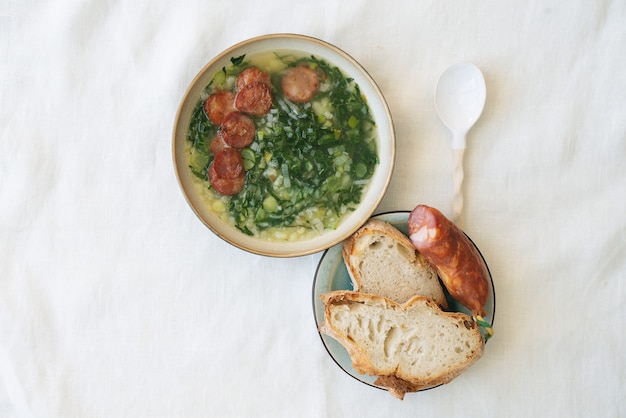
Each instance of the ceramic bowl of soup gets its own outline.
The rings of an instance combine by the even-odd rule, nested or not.
[[[337,244],[357,230],[372,214],[384,196],[391,178],[395,156],[395,135],[390,111],[382,93],[372,78],[358,62],[340,49],[319,39],[296,34],[272,34],[249,39],[226,49],[205,65],[191,82],[184,95],[175,118],[172,143],[174,167],[182,193],[194,213],[214,234],[240,249],[265,256],[292,257],[320,252]]]

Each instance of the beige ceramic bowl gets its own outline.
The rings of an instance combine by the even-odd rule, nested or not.
[[[272,34],[258,37],[241,42],[222,52],[208,63],[193,80],[185,93],[177,113],[173,134],[173,156],[175,169],[181,189],[187,201],[200,220],[219,237],[243,250],[262,255],[278,257],[289,257],[306,255],[322,251],[338,243],[356,231],[371,215],[378,206],[386,191],[392,174],[395,156],[395,134],[389,109],[380,90],[366,71],[350,56],[336,47],[318,39],[302,35],[286,34]],[[192,112],[207,85],[216,73],[230,64],[230,58],[277,50],[293,50],[316,56],[343,70],[347,76],[353,78],[366,98],[372,115],[377,125],[379,163],[373,175],[369,186],[356,210],[346,216],[336,229],[326,231],[320,235],[309,239],[292,242],[280,241],[269,241],[245,234],[219,218],[208,206],[195,186],[186,151],[186,137]]]

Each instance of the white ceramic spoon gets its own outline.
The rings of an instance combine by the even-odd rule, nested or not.
[[[438,81],[435,90],[435,107],[440,118],[452,133],[452,147],[455,158],[455,166],[453,178],[454,186],[454,193],[452,203],[452,216],[454,220],[460,215],[463,205],[462,183],[464,177],[463,166],[463,157],[466,146],[466,136],[471,127],[476,123],[483,110],[486,98],[486,88],[484,78],[479,68],[472,64],[466,63],[460,63],[450,67],[443,72]]]

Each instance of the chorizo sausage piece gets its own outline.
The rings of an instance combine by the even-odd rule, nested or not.
[[[230,113],[223,121],[220,130],[220,134],[223,140],[228,146],[241,149],[249,145],[253,142],[256,130],[254,122],[250,117],[239,112],[235,111]]]
[[[221,151],[224,149],[230,147],[224,141],[222,137],[221,131],[218,131],[218,132],[213,138],[210,142],[209,147],[209,149],[212,155],[215,156]]]
[[[246,85],[241,89],[238,92],[235,99],[235,108],[241,112],[256,116],[262,116],[268,113],[271,108],[273,98],[270,88],[265,84],[261,82],[256,82],[251,84]]]
[[[242,154],[239,151],[233,148],[225,148],[216,154],[212,165],[218,177],[222,179],[233,179],[239,177],[244,170]]]
[[[281,86],[286,97],[291,101],[295,103],[304,103],[310,101],[315,95],[319,86],[319,78],[315,70],[305,65],[300,65],[288,69],[282,79]]]
[[[227,115],[233,111],[235,111],[235,93],[231,91],[219,91],[209,96],[204,103],[204,109],[211,122],[218,127]]]
[[[475,246],[463,232],[463,231],[436,209],[423,205],[418,205],[411,213],[408,219],[408,231],[410,239],[415,247],[438,271],[440,277],[451,296],[469,309],[475,317],[485,315],[484,307],[488,297],[489,285],[489,274],[488,269],[482,257]]]
[[[244,171],[237,177],[233,179],[224,179],[219,177],[215,169],[215,164],[213,163],[210,167],[208,171],[208,176],[209,180],[214,188],[217,192],[223,195],[232,196],[240,193],[243,189],[245,183],[246,175]]]
[[[260,82],[267,85],[271,90],[271,78],[269,74],[255,67],[250,67],[243,70],[238,76],[236,80],[236,86],[237,90],[243,89],[246,85],[250,85],[255,83]]]

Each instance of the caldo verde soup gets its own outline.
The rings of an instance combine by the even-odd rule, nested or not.
[[[246,234],[269,240],[300,240],[337,227],[344,216],[355,208],[367,188],[378,162],[375,124],[366,101],[356,83],[338,68],[314,56],[300,56],[291,52],[273,52],[231,58],[231,64],[215,74],[195,108],[190,121],[187,141],[190,169],[195,176],[196,187],[202,192],[209,207],[222,219]]]

